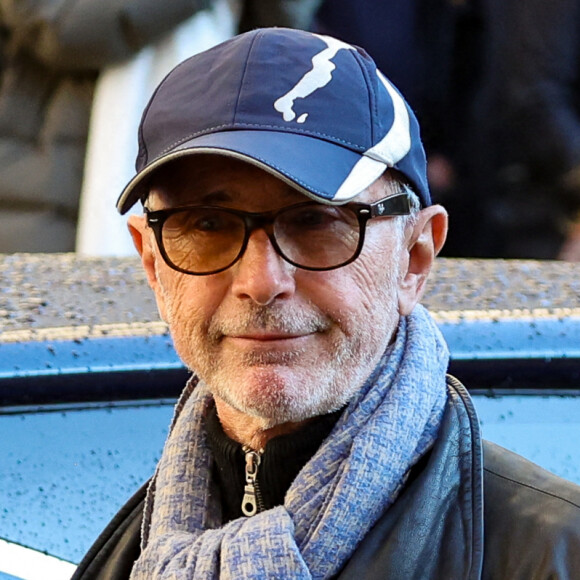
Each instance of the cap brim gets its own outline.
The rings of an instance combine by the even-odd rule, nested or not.
[[[148,178],[161,166],[174,159],[194,154],[217,154],[237,158],[259,167],[291,185],[310,198],[330,204],[342,204],[357,196],[380,176],[388,166],[384,163],[370,158],[334,143],[318,138],[294,133],[257,130],[232,130],[203,135],[186,142],[159,157],[147,166],[128,183],[117,202],[117,208],[121,214],[126,213],[147,191]]]

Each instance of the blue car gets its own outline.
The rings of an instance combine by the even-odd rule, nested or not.
[[[166,327],[160,320],[138,258],[83,259],[70,254],[0,256],[0,528],[0,579],[68,579],[89,547],[116,512],[151,475],[160,456],[177,397],[189,374],[176,355]],[[580,483],[580,316],[580,281],[576,265],[552,262],[439,259],[425,298],[451,349],[451,372],[467,386],[474,398],[484,436],[566,478]]]

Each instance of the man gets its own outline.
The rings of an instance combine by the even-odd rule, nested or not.
[[[282,29],[263,29],[244,34],[182,63],[160,84],[142,118],[137,174],[121,195],[117,206],[122,214],[141,199],[146,215],[130,217],[129,225],[163,318],[168,322],[179,355],[195,374],[179,400],[172,429],[154,478],[121,512],[79,567],[76,578],[380,578],[496,579],[569,578],[580,568],[580,490],[499,447],[486,444],[484,460],[477,419],[464,387],[445,375],[449,355],[438,329],[419,302],[432,263],[444,242],[448,220],[444,209],[431,203],[417,121],[401,96],[363,51],[329,37]]]

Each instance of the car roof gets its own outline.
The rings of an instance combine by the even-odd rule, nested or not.
[[[175,397],[188,373],[175,353],[167,327],[159,318],[154,298],[138,258],[88,258],[69,253],[0,256],[0,400],[1,405],[74,401],[83,395],[86,400],[102,400],[112,397],[130,398]],[[423,300],[442,330],[451,350],[451,370],[468,382],[471,390],[511,388],[504,376],[519,373],[519,388],[536,388],[545,382],[542,373],[550,371],[555,388],[565,389],[573,387],[572,379],[580,357],[580,281],[574,264],[559,262],[453,259],[437,259]],[[83,375],[84,393],[66,384],[76,384],[79,374]],[[107,389],[99,378],[104,373],[108,375]]]

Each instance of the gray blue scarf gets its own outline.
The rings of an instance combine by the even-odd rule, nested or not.
[[[410,316],[401,320],[394,345],[388,349],[372,375],[347,407],[331,433],[289,488],[283,505],[248,518],[241,518],[222,525],[219,496],[211,480],[211,455],[201,421],[211,397],[203,384],[187,388],[177,407],[175,420],[147,499],[143,531],[143,551],[132,572],[131,580],[240,578],[249,579],[323,579],[336,575],[352,555],[357,546],[383,512],[395,501],[410,469],[434,442],[443,413],[446,397],[445,374],[448,363],[448,351],[440,332],[425,309],[418,305]]]

